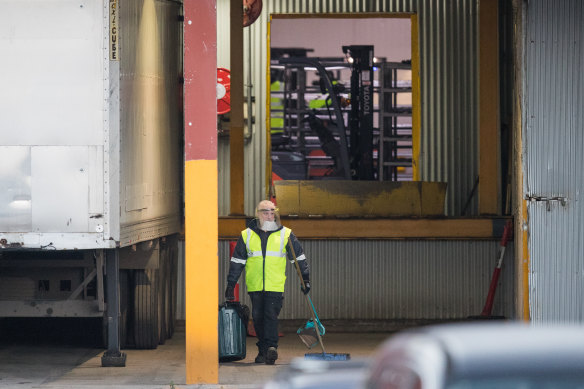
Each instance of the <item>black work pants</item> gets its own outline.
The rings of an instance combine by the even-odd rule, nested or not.
[[[252,314],[254,326],[258,340],[257,347],[264,354],[269,347],[278,347],[278,316],[281,310],[283,301],[283,293],[279,292],[249,292],[252,304]]]

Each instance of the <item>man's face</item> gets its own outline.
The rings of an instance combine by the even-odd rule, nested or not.
[[[274,221],[275,219],[275,208],[272,202],[261,202],[258,208],[258,213],[260,220],[262,223],[266,221]]]

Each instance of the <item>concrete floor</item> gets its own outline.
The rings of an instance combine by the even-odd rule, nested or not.
[[[145,389],[214,388],[258,388],[280,370],[285,369],[294,358],[301,357],[308,352],[319,352],[320,348],[308,350],[294,333],[287,333],[280,338],[279,358],[274,366],[254,364],[254,359],[257,353],[256,338],[247,337],[247,356],[245,360],[219,364],[219,385],[185,385],[185,371],[184,328],[179,328],[173,337],[155,350],[124,350],[127,355],[127,366],[123,368],[101,368],[101,357],[103,349],[75,346],[63,346],[58,344],[31,342],[4,342],[0,344],[0,388],[93,389],[106,388]],[[390,333],[327,333],[324,339],[327,353],[349,353],[352,359],[368,358]]]

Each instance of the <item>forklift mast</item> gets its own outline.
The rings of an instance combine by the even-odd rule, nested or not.
[[[370,45],[352,45],[342,47],[343,52],[349,59],[351,73],[350,84],[350,110],[348,114],[348,128],[345,128],[343,113],[340,106],[342,89],[334,86],[331,77],[321,62],[320,58],[300,57],[283,57],[278,59],[278,63],[288,68],[302,68],[306,66],[314,67],[320,77],[321,92],[329,95],[326,105],[330,119],[329,124],[333,122],[333,113],[336,120],[333,126],[327,126],[316,116],[316,112],[308,112],[306,117],[301,120],[302,123],[309,123],[310,129],[315,132],[318,137],[320,145],[326,155],[333,158],[335,167],[333,176],[350,180],[376,180],[376,170],[373,159],[374,146],[373,131],[373,100],[374,84],[373,61],[374,46]],[[337,142],[335,135],[339,138]]]
[[[373,68],[374,47],[370,45],[353,45],[342,47],[343,53],[352,59],[351,70],[350,90],[351,108],[349,119],[350,143],[350,165],[352,178],[358,180],[374,180],[373,151],[373,85],[374,81]]]

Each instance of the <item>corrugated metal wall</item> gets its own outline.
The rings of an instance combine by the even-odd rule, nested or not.
[[[418,14],[419,30],[421,97],[421,143],[420,164],[422,180],[448,182],[446,206],[448,215],[460,215],[478,174],[478,61],[477,57],[478,13],[478,0],[435,1],[421,0],[384,1],[330,0],[264,0],[262,13],[259,19],[244,31],[244,63],[247,67],[251,56],[253,94],[256,98],[255,113],[256,120],[251,140],[245,145],[245,213],[251,216],[256,203],[265,195],[265,147],[266,143],[265,120],[267,45],[267,28],[270,15],[274,13],[323,13],[410,12]],[[229,66],[229,0],[218,0],[218,66]],[[219,181],[222,186],[229,179],[228,148],[220,143],[219,151],[220,175]],[[227,215],[229,206],[228,186],[220,188],[219,215]],[[467,215],[477,215],[478,203],[476,198],[471,201]],[[245,82],[249,83],[246,69]]]
[[[499,242],[493,241],[450,241],[428,240],[423,241],[377,240],[303,240],[302,243],[311,268],[312,296],[320,317],[324,319],[359,319],[368,320],[387,319],[458,319],[481,313],[488,291],[491,277],[498,255]],[[509,244],[504,261],[504,265],[493,308],[493,315],[514,316],[513,291],[514,270],[513,245]],[[306,303],[299,289],[299,283],[294,268],[289,264],[287,271],[285,302],[280,318],[285,319],[298,319],[307,318]],[[219,241],[219,300],[223,302],[229,261],[229,241]],[[243,273],[240,278],[241,300],[246,304],[251,305],[244,286],[245,282]]]
[[[527,196],[550,198],[559,197],[566,198],[565,204],[557,200],[528,202],[530,267],[529,271],[530,309],[532,320],[536,322],[584,322],[584,251],[581,243],[584,239],[584,207],[580,201],[584,188],[583,170],[584,123],[582,111],[582,102],[584,98],[584,78],[582,74],[584,63],[584,8],[581,0],[566,0],[559,2],[532,0],[527,3],[526,35],[524,39],[525,55],[524,89],[526,93],[523,116],[524,168],[525,173],[524,192]]]

